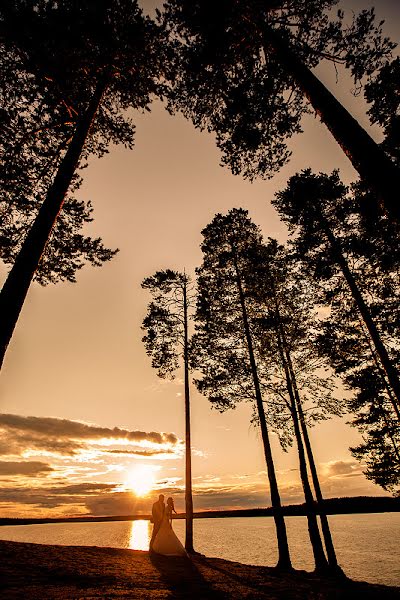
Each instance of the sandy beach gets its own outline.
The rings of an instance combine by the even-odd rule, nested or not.
[[[190,560],[169,558],[151,555],[147,552],[110,548],[42,545],[0,541],[0,582],[1,597],[5,600],[28,598],[32,600],[81,600],[125,598],[130,599],[159,599],[170,598],[199,600],[218,599],[239,599],[332,600],[363,598],[363,600],[400,598],[400,588],[396,588],[346,580],[339,582],[321,578],[303,571],[295,571],[290,574],[282,574],[273,568],[250,566],[200,555],[194,557]]]

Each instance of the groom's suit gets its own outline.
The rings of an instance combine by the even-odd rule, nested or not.
[[[161,526],[162,521],[164,516],[165,508],[165,503],[159,500],[153,504],[152,508],[152,512],[153,528],[152,535],[150,543],[150,549],[151,549],[156,536]]]

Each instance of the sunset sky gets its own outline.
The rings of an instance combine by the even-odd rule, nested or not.
[[[81,514],[126,514],[138,511],[148,512],[158,489],[174,496],[178,510],[183,510],[184,436],[183,388],[181,374],[172,382],[159,379],[145,354],[140,327],[149,297],[139,283],[158,269],[171,268],[192,273],[201,260],[201,231],[217,212],[226,212],[233,207],[245,207],[266,236],[286,240],[286,229],[269,203],[276,191],[284,187],[289,176],[304,168],[329,172],[338,167],[346,183],[357,179],[353,168],[327,130],[312,115],[304,119],[304,133],[291,141],[292,161],[270,181],[247,182],[219,166],[220,155],[210,134],[200,132],[180,116],[169,116],[159,101],[153,103],[151,114],[136,114],[136,144],[133,152],[114,146],[102,160],[93,160],[85,172],[80,197],[93,200],[95,221],[87,228],[92,236],[101,236],[108,247],[121,249],[115,258],[100,269],[85,267],[78,275],[76,284],[65,283],[46,287],[32,285],[6,357],[0,381],[0,515],[5,516],[52,516]],[[270,500],[259,432],[250,424],[251,407],[245,404],[223,415],[211,409],[207,400],[192,389],[192,418],[194,509],[269,506]],[[310,432],[325,496],[380,495],[384,490],[367,481],[347,448],[360,440],[357,432],[346,424],[347,417],[319,425]],[[273,435],[273,449],[283,503],[303,502],[295,451],[283,452]],[[351,84],[345,76],[336,81],[335,67],[328,65],[317,73],[378,141],[381,131],[369,127],[362,98],[350,95]],[[385,32],[398,42],[400,30],[400,6],[397,0],[376,1],[378,18],[386,19]],[[342,7],[357,10],[375,5],[368,0],[343,0]],[[150,12],[158,3],[143,0],[143,7]],[[7,272],[1,265],[0,270],[2,282]]]

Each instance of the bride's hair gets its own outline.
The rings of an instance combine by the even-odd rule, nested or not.
[[[167,505],[169,505],[174,511],[174,501],[172,497],[169,497],[167,500]]]

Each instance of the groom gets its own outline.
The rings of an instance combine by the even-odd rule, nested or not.
[[[158,501],[155,502],[152,507],[152,513],[153,527],[152,536],[150,541],[150,545],[149,549],[152,550],[153,543],[160,528],[165,510],[164,495],[160,493]]]

